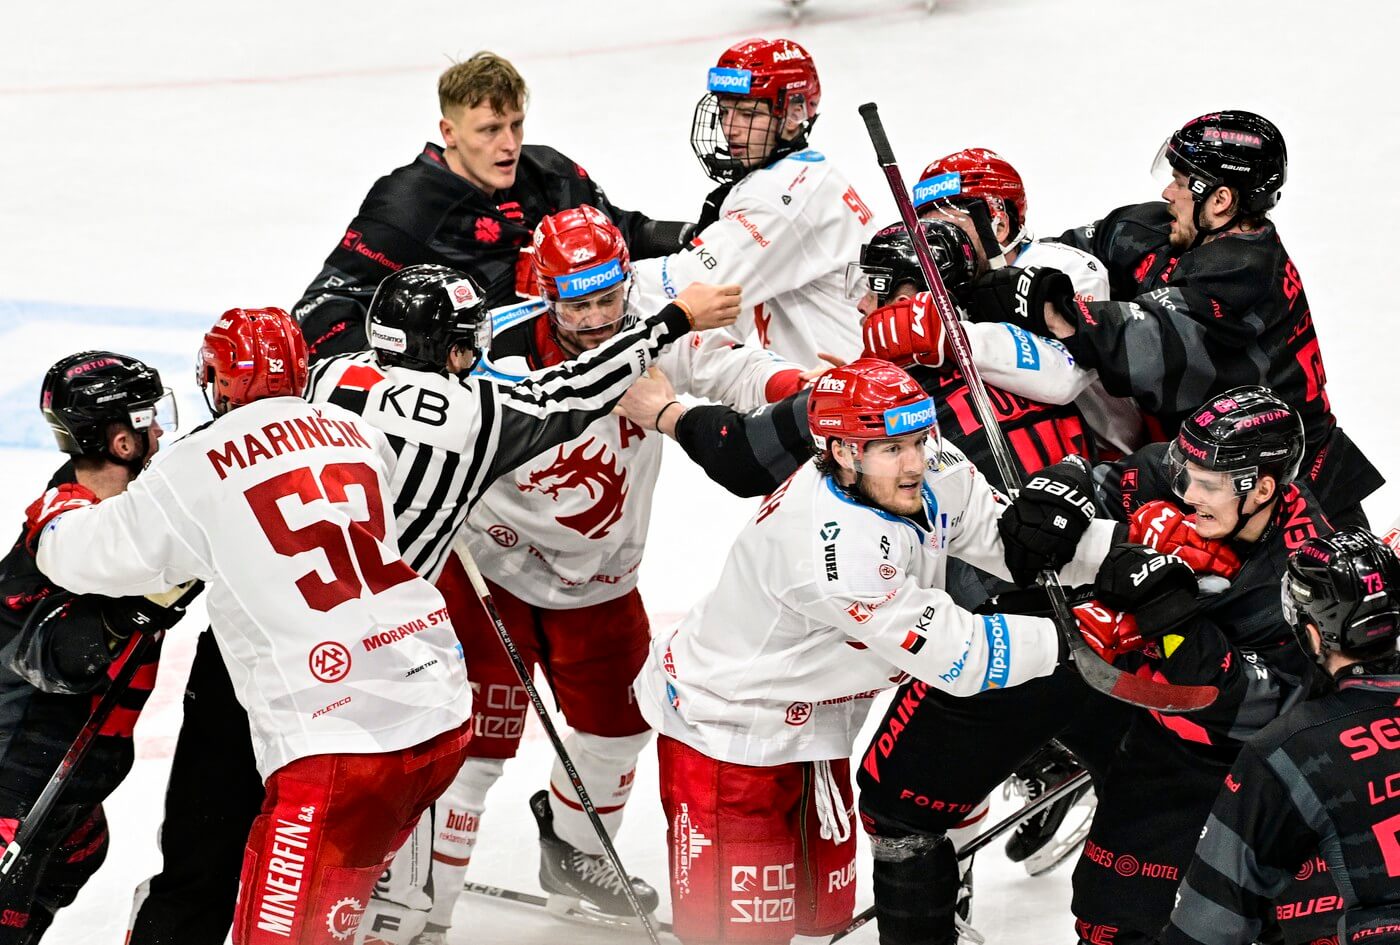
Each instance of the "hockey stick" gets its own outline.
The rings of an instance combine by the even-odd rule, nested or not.
[[[651,917],[642,907],[631,885],[630,879],[572,760],[568,754],[540,696],[532,680],[530,671],[521,657],[500,616],[490,592],[465,542],[460,538],[453,544],[476,594],[491,620],[516,674],[524,688],[557,756],[565,770],[584,810],[604,849],[606,857],[617,874],[628,902],[642,924],[652,944],[661,945]]]
[[[44,826],[75,771],[87,755],[95,738],[127,690],[141,666],[144,653],[159,635],[142,633],[132,645],[126,659],[31,808],[0,856],[0,889],[14,876],[13,867],[28,845]]]
[[[878,160],[886,177],[930,289],[943,330],[951,342],[954,357],[968,387],[996,465],[1013,498],[1021,488],[1021,479],[973,358],[971,348],[929,248],[898,167],[875,103],[859,106]],[[1091,687],[1116,699],[1164,713],[1188,712],[1210,705],[1219,693],[1217,687],[1206,685],[1187,686],[1146,678],[1121,670],[1101,658],[1080,635],[1057,574],[1047,569],[1039,576],[1049,595],[1054,621],[1078,672]]]
[[[1084,785],[1090,778],[1088,771],[1080,771],[1065,781],[1033,800],[1029,801],[1014,812],[980,833],[956,853],[959,861],[967,859],[1025,821],[1046,809]],[[854,917],[846,927],[833,935],[830,941],[831,945],[845,938],[870,922],[876,916],[873,904]]]
[[[495,886],[468,881],[464,883],[463,892],[512,903],[545,909],[549,907],[548,897]],[[660,933],[672,933],[673,929],[671,923],[659,920],[655,926]]]

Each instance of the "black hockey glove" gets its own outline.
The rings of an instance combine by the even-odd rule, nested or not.
[[[1096,514],[1089,465],[1082,457],[1071,455],[1052,466],[1044,468],[1032,476],[998,522],[998,529],[1003,543],[1005,563],[1014,581],[1021,586],[1031,586],[1040,572],[1047,569],[1057,571],[1072,559],[1081,537]]]
[[[972,322],[1007,322],[1045,337],[1053,337],[1045,322],[1044,305],[1050,302],[1061,314],[1067,312],[1074,295],[1073,285],[1068,276],[1056,269],[1040,266],[1026,268],[1006,267],[987,272],[959,293]]]
[[[1096,597],[1102,604],[1115,610],[1133,613],[1143,638],[1156,639],[1190,621],[1197,609],[1198,582],[1189,566],[1179,559],[1143,545],[1120,543],[1113,547],[1100,566],[1094,587]]]
[[[163,632],[175,626],[184,615],[187,607],[203,590],[203,582],[196,581],[160,595],[126,597],[113,599],[103,605],[102,614],[108,637],[108,648],[115,653],[134,632],[147,633]]]

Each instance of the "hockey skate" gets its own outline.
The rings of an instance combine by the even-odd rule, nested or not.
[[[547,910],[567,920],[614,927],[641,928],[640,922],[633,911],[617,874],[606,857],[584,853],[558,837],[553,830],[553,815],[547,790],[541,790],[530,798],[529,805],[540,829],[541,857],[539,880],[548,897]],[[659,903],[658,892],[642,879],[630,877],[631,888],[641,906],[649,913],[654,913]]]
[[[1006,855],[1011,861],[1023,863],[1029,875],[1038,876],[1050,872],[1076,852],[1088,834],[1097,801],[1088,783],[1020,825],[1006,844]],[[1020,794],[1029,802],[1082,770],[1074,756],[1058,744],[1052,743],[1041,750],[1021,767],[1007,782],[1005,795]]]

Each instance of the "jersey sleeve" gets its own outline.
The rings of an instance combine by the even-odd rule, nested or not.
[[[76,594],[102,594],[113,597],[163,592],[194,579],[212,579],[214,574],[201,532],[183,516],[176,497],[155,464],[134,480],[126,491],[94,505],[68,512],[53,520],[41,534],[36,558],[39,569],[54,583]]]
[[[749,497],[768,495],[813,456],[813,448],[806,408],[809,390],[802,391],[748,414],[720,405],[701,405],[688,408],[676,425],[675,438],[691,459],[701,467],[708,477],[735,495]]]
[[[964,322],[963,326],[968,338],[974,360],[985,383],[1041,403],[1061,405],[1071,403],[1092,384],[1096,375],[1079,367],[1067,348],[1061,342],[1039,336],[1007,323],[973,323]]]
[[[468,452],[483,450],[489,456],[488,481],[500,477],[541,452],[578,436],[596,419],[611,410],[632,383],[654,363],[665,347],[690,331],[689,320],[679,306],[667,305],[660,312],[630,329],[620,332],[606,343],[571,360],[530,375],[510,386],[502,386],[480,378],[471,379],[481,396],[481,426],[493,440]]]
[[[1286,788],[1252,746],[1246,746],[1240,753],[1217,798],[1180,887],[1172,915],[1161,940],[1164,945],[1246,945],[1255,941],[1273,912],[1272,900],[1281,894],[1301,864],[1318,850],[1319,837],[1293,803]]]
[[[801,386],[801,368],[762,348],[737,343],[726,333],[715,331],[693,333],[684,343],[672,345],[658,358],[658,364],[678,390],[693,396],[728,405],[742,411],[752,410],[785,396]]]
[[[988,689],[1015,685],[1052,672],[1058,661],[1058,639],[1053,623],[1043,618],[1005,615],[979,616],[960,608],[943,589],[920,586],[900,564],[899,555],[883,558],[881,537],[899,549],[905,524],[889,524],[891,531],[881,534],[847,520],[841,521],[838,535],[820,548],[814,564],[819,572],[796,592],[798,609],[811,619],[836,628],[903,671],[954,695],[969,696]],[[913,555],[942,553],[920,545],[914,546]],[[864,510],[859,518],[885,523]]]

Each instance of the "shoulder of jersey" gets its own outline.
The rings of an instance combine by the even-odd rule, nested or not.
[[[735,188],[730,194],[764,200],[790,212],[807,202],[825,179],[837,172],[822,153],[809,148],[786,156],[769,166],[748,175]]]
[[[1105,268],[1102,262],[1090,253],[1073,246],[1050,239],[1039,239],[1032,242],[1024,255],[1037,257],[1030,260],[1030,265],[1048,265],[1063,269],[1068,265],[1076,264],[1084,267],[1095,273],[1103,273]],[[1019,260],[1015,265],[1022,265]]]

